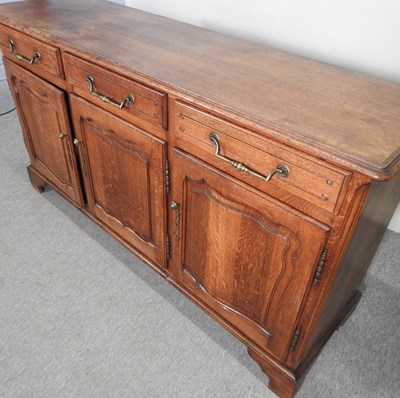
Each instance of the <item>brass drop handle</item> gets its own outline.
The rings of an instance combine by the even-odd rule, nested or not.
[[[89,85],[89,92],[104,102],[115,106],[121,109],[128,103],[129,104],[134,104],[135,100],[134,96],[132,94],[128,94],[120,103],[102,94],[97,93],[95,90],[94,84],[94,80],[92,76],[88,74],[87,79],[86,79]]]
[[[277,165],[275,169],[270,172],[269,174],[265,175],[253,170],[245,165],[244,163],[236,161],[220,154],[220,149],[221,147],[219,138],[217,134],[214,132],[210,134],[209,138],[215,147],[215,155],[220,159],[225,161],[229,163],[238,170],[243,171],[252,175],[258,178],[260,178],[267,182],[276,174],[278,174],[282,177],[287,177],[289,174],[289,170],[286,165],[281,164]]]
[[[36,63],[41,57],[41,54],[37,51],[35,51],[35,52],[32,57],[33,58],[30,58],[26,56],[21,54],[15,53],[15,57],[19,60],[26,62],[31,65]],[[14,53],[14,43],[12,39],[9,39],[8,41],[8,45],[10,53]]]

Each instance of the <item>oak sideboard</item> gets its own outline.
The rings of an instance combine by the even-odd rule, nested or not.
[[[268,376],[270,389],[281,397],[293,397],[325,342],[353,311],[361,296],[358,289],[400,199],[400,85],[342,69],[101,0],[30,0],[0,5],[0,43],[9,84],[16,105],[30,162],[27,169],[33,187],[41,193],[46,185],[55,190],[167,280],[246,345],[250,355]]]

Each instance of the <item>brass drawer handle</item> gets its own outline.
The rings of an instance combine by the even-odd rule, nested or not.
[[[128,94],[120,103],[104,95],[97,93],[95,90],[93,77],[90,75],[87,76],[87,81],[89,85],[89,92],[104,102],[115,106],[121,109],[122,109],[127,103],[132,104],[135,102],[135,98],[132,94]]]
[[[233,160],[227,157],[220,154],[220,141],[218,136],[215,132],[210,134],[209,138],[215,147],[215,154],[218,158],[227,162],[239,170],[250,174],[254,176],[262,179],[267,182],[276,174],[278,174],[282,177],[287,177],[289,174],[289,170],[286,165],[281,164],[277,165],[276,168],[266,175],[264,175],[247,167],[244,163]]]
[[[35,52],[32,57],[32,58],[16,53],[15,56],[17,59],[22,61],[26,62],[31,65],[35,64],[41,57],[41,54],[37,51],[35,51]],[[9,39],[8,41],[8,45],[10,53],[14,53],[14,44],[13,40]]]

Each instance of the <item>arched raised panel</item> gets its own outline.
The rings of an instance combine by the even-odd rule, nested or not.
[[[26,145],[29,153],[32,168],[38,173],[44,177],[56,188],[65,195],[80,204],[82,200],[76,161],[72,148],[71,126],[70,125],[65,93],[56,87],[9,61],[5,60],[5,66],[11,89],[19,115]]]
[[[181,223],[182,233],[179,263],[175,269],[181,282],[215,311],[225,317],[238,329],[281,358],[287,355],[297,316],[302,306],[304,297],[311,284],[317,261],[325,244],[329,231],[328,227],[275,202],[267,196],[247,189],[242,185],[186,155],[179,153],[176,157],[179,163],[179,180],[174,183],[181,188],[178,195],[181,199]]]
[[[144,131],[106,111],[82,99],[71,95],[71,106],[74,116],[73,120],[77,141],[89,211],[126,241],[147,257],[162,266],[166,266],[165,209],[165,186],[164,182],[165,142],[152,136]]]
[[[151,171],[149,155],[140,151],[134,143],[123,139],[112,129],[103,128],[89,119],[82,119],[81,124],[85,137],[86,148],[88,156],[91,175],[91,187],[93,194],[94,205],[99,212],[103,212],[105,217],[111,217],[120,222],[121,226],[137,236],[145,242],[154,244],[154,240],[151,221],[153,217],[151,203],[151,192],[150,175]]]
[[[68,167],[68,155],[64,145],[59,138],[59,134],[64,132],[59,119],[63,117],[53,98],[42,88],[38,91],[36,87],[28,82],[16,79],[13,79],[18,103],[23,111],[23,118],[26,129],[30,137],[30,144],[34,161],[41,164],[51,178],[56,181],[61,185],[72,186],[72,182],[71,173]]]
[[[297,235],[287,227],[276,223],[266,214],[261,214],[255,209],[237,200],[232,200],[221,195],[218,191],[211,188],[206,181],[198,182],[189,179],[186,181],[187,203],[194,204],[187,207],[185,215],[186,233],[185,254],[182,271],[187,273],[204,291],[228,309],[241,314],[257,324],[265,326],[269,323],[274,324],[274,316],[268,317],[272,301],[278,301],[285,294],[287,279],[291,277],[294,264],[301,251],[301,245]],[[205,250],[199,251],[197,245],[199,231],[215,231],[207,238]],[[270,335],[270,331],[266,328],[263,333]],[[197,223],[197,229],[189,227]]]

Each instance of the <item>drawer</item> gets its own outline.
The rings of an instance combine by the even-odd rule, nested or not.
[[[19,32],[0,25],[0,45],[3,52],[4,56],[32,71],[37,73],[42,76],[48,74],[63,79],[63,70],[61,61],[60,50],[57,48]]]
[[[184,103],[176,102],[175,106],[176,146],[221,170],[245,182],[250,185],[292,205],[300,200],[310,203],[330,212],[334,212],[340,200],[342,188],[350,173],[307,155],[297,152],[293,149],[260,136],[250,131],[241,128],[222,119]]]
[[[167,98],[166,94],[110,71],[102,67],[88,62],[69,54],[65,54],[66,79],[73,85],[76,92],[90,101],[134,123],[141,120],[166,129],[167,127],[167,115],[166,111],[167,103]]]

